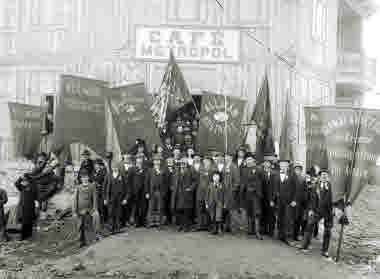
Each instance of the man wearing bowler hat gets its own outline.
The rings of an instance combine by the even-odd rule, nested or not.
[[[276,208],[276,188],[278,184],[278,177],[271,167],[272,162],[274,158],[274,154],[264,154],[264,160],[262,173],[263,189],[263,198],[262,203],[263,207],[262,218],[262,225],[261,229],[263,234],[273,237],[274,236],[274,232],[276,220],[275,210]]]
[[[88,174],[91,181],[93,178],[94,173],[95,169],[94,162],[91,158],[91,153],[87,149],[83,151],[82,156],[82,160],[78,174],[76,183],[77,181],[78,185],[80,182],[80,175],[85,169]]]
[[[277,184],[278,206],[278,221],[279,239],[286,244],[290,245],[288,239],[290,235],[293,231],[293,223],[292,212],[297,204],[296,201],[295,181],[294,177],[290,174],[289,169],[289,160],[283,159],[279,161],[280,170],[279,179]]]
[[[305,178],[302,173],[303,169],[303,167],[301,163],[297,161],[294,164],[294,170],[296,185],[296,201],[297,205],[295,206],[294,215],[294,229],[293,240],[298,241],[300,236],[302,224],[304,213],[304,208],[306,199],[307,191],[307,187]]]
[[[124,187],[126,187],[125,191],[126,195],[124,199],[122,200],[121,205],[121,228],[127,227],[127,224],[130,220],[131,215],[135,200],[133,188],[133,182],[135,170],[133,163],[134,158],[132,154],[123,154],[123,159],[119,166],[119,171],[124,183]]]

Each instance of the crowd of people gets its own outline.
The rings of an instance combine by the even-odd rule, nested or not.
[[[312,237],[318,237],[318,224],[323,218],[324,224],[322,255],[328,257],[329,244],[333,225],[333,204],[331,186],[327,169],[317,170],[313,168],[305,173],[302,164],[279,159],[273,154],[266,154],[263,160],[258,161],[246,145],[241,146],[233,154],[220,152],[211,148],[207,154],[197,154],[196,142],[198,125],[197,120],[183,120],[179,116],[167,132],[170,136],[163,134],[164,144],[155,146],[149,152],[144,140],[137,139],[135,145],[123,154],[121,162],[113,163],[112,152],[107,153],[104,159],[91,159],[91,154],[87,149],[82,153],[83,158],[75,180],[75,191],[73,197],[72,215],[79,222],[80,246],[88,245],[89,235],[104,229],[114,234],[133,224],[137,227],[162,228],[166,226],[175,226],[180,231],[208,231],[213,234],[231,233],[232,229],[232,215],[246,212],[248,233],[261,241],[264,237],[276,238],[290,246],[299,241],[299,247],[308,252]],[[47,154],[40,154],[36,162],[36,170],[21,177],[14,184],[21,193],[17,217],[22,226],[21,230],[23,239],[31,237],[36,207],[40,207],[41,195],[37,190],[36,179],[45,178],[47,185],[62,183],[62,179],[54,175],[51,168],[49,172],[41,171],[47,164]],[[0,190],[0,228],[5,228],[4,205],[7,201],[6,192]],[[54,187],[50,187],[45,196],[50,195]]]
[[[275,155],[267,154],[262,162],[257,161],[254,154],[246,150],[246,146],[242,146],[233,154],[226,154],[213,150],[202,156],[196,152],[188,152],[184,153],[180,145],[161,147],[148,154],[145,143],[138,139],[134,148],[124,154],[121,162],[114,165],[100,159],[91,160],[88,150],[83,153],[84,158],[78,173],[78,187],[73,210],[75,216],[81,216],[83,224],[90,224],[88,217],[97,212],[101,226],[106,226],[113,233],[117,233],[123,228],[133,224],[137,227],[161,228],[165,226],[176,226],[179,231],[209,231],[213,234],[231,233],[231,219],[233,212],[246,212],[248,223],[248,234],[260,240],[265,236],[278,239],[288,245],[299,242],[304,251],[308,250],[312,237],[318,237],[318,224],[323,218],[324,224],[322,255],[327,258],[333,220],[333,206],[331,186],[327,168],[317,172],[313,169],[303,174],[303,165],[285,160],[278,160]],[[82,245],[86,244],[86,230],[84,225],[81,241]],[[276,227],[279,234],[275,235]]]

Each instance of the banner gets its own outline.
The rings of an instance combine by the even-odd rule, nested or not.
[[[108,104],[110,105],[111,111],[119,141],[121,150],[125,151],[131,148],[134,143],[135,145],[136,138],[144,139],[146,143],[150,145],[155,144],[160,144],[160,138],[158,129],[155,126],[152,114],[149,106],[150,100],[143,82],[116,88],[105,89],[107,93]]]
[[[8,105],[10,116],[12,136],[13,139],[14,155],[16,158],[23,157],[30,159],[38,152],[39,145],[42,138],[41,134],[42,116],[43,110],[40,106],[36,106],[16,103],[8,103]]]
[[[373,110],[358,108],[353,108],[329,106],[323,107],[305,107],[306,132],[307,152],[307,166],[310,167],[316,165],[322,167],[328,167],[330,172],[330,177],[332,184],[334,201],[338,201],[342,199],[346,192],[349,200],[353,203],[356,199],[365,185],[370,184],[380,184],[380,166],[378,166],[380,155],[380,110]]]
[[[87,145],[98,154],[104,154],[106,145],[105,109],[105,100],[103,94],[103,88],[107,83],[102,81],[67,75],[61,76],[61,88],[58,96],[54,129],[54,150],[60,149],[66,145],[77,142]]]
[[[209,148],[215,148],[219,151],[224,152],[226,151],[226,139],[228,148],[227,152],[235,152],[242,143],[244,136],[244,130],[242,126],[243,111],[245,110],[246,101],[233,97],[220,95],[207,92],[203,92],[200,117],[200,124],[198,136],[199,147],[201,153],[206,154]]]

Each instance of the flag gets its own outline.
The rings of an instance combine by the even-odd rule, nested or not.
[[[330,180],[332,184],[334,202],[346,201],[350,200],[353,204],[366,184],[378,185],[380,182],[379,168],[380,148],[380,110],[373,110],[358,108],[330,106],[322,106],[320,107],[305,107],[306,133],[307,150],[311,151],[307,153],[309,164],[314,165],[323,163],[328,165],[330,173]]]
[[[151,108],[153,115],[155,118],[160,127],[165,121],[172,121],[177,110],[188,103],[192,102],[192,97],[181,70],[174,57],[172,50],[171,49],[170,54],[169,61],[166,68],[160,88],[159,93],[155,98],[154,102]]]
[[[151,112],[149,109],[149,97],[143,82],[120,87],[104,89],[108,92],[106,94],[112,115],[121,150],[129,150],[135,142],[137,137],[145,140],[145,142],[151,145],[160,143],[160,139],[159,132],[154,123],[154,120]]]
[[[30,159],[38,152],[40,142],[42,138],[41,133],[43,109],[39,106],[28,105],[24,104],[14,103],[10,102],[8,105],[10,116],[11,131],[12,135],[14,156],[18,158],[22,157]]]
[[[238,98],[210,93],[211,92],[203,92],[202,99],[200,119],[200,125],[198,135],[199,148],[201,153],[205,154],[210,147],[220,151],[226,151],[226,139],[228,148],[227,152],[235,152],[238,147],[241,143],[241,137],[245,134],[242,125],[243,112],[246,105],[246,101]],[[226,121],[227,123],[227,130],[226,127]]]
[[[261,162],[264,158],[264,154],[267,153],[274,154],[275,152],[274,144],[272,134],[271,104],[270,99],[268,78],[266,72],[264,78],[257,100],[251,119],[251,121],[255,122],[257,126],[256,135],[256,159]]]
[[[108,84],[103,81],[67,75],[61,76],[61,86],[57,102],[56,112],[53,135],[53,152],[73,143],[81,143],[88,146],[99,155],[104,154],[106,147],[105,103],[105,99],[103,93],[103,88]]]
[[[282,122],[281,130],[280,143],[279,150],[280,148],[280,159],[283,159],[293,161],[294,157],[292,142],[290,135],[290,129],[291,125],[290,116],[290,112],[289,95],[287,95],[285,107],[285,111],[284,116]]]

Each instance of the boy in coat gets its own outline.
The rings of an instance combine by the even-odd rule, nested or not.
[[[78,221],[80,233],[80,247],[85,247],[88,243],[88,239],[92,237],[88,234],[90,234],[94,237],[97,231],[97,229],[94,224],[94,218],[98,218],[98,209],[96,186],[95,184],[90,182],[88,172],[83,168],[81,175],[81,183],[75,190],[73,198],[73,217]]]
[[[135,221],[136,227],[141,227],[146,225],[146,220],[148,204],[145,195],[145,182],[146,178],[147,170],[144,166],[144,158],[141,154],[140,156],[136,156],[136,164],[134,177],[133,182],[133,187],[135,199]]]
[[[206,197],[206,208],[209,212],[211,219],[212,226],[211,233],[214,234],[222,233],[223,210],[224,200],[224,191],[225,189],[221,180],[221,175],[218,171],[214,171],[212,175],[212,181],[209,185]]]

